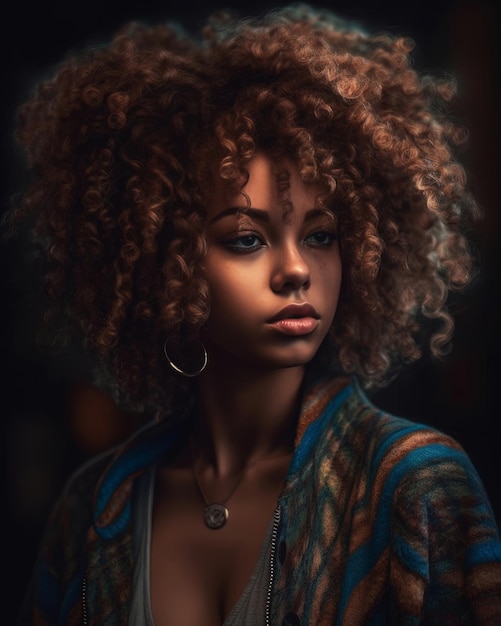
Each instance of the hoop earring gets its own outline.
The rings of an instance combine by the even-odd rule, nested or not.
[[[197,370],[193,371],[186,371],[181,367],[175,364],[173,360],[169,355],[167,348],[168,339],[164,343],[163,348],[164,354],[170,367],[176,372],[186,377],[195,377],[202,373],[205,369],[207,365],[208,361],[208,354],[206,349],[204,345],[201,341],[199,343],[201,347],[203,352],[202,360],[202,364]],[[175,356],[181,357],[180,353]]]

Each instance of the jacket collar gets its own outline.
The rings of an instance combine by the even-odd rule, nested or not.
[[[171,427],[164,421],[149,423],[116,449],[97,486],[94,501],[94,529],[101,538],[110,539],[125,529],[131,518],[131,500],[132,488],[135,478],[171,451],[179,446],[179,442],[188,435],[189,421],[185,420]],[[344,401],[353,389],[354,381],[349,378],[334,378],[330,377],[305,386],[297,427],[295,442],[295,450],[288,474],[286,491],[294,486],[303,468],[317,446],[326,426],[326,422],[332,414]]]
[[[131,500],[132,486],[136,477],[142,473],[149,467],[157,463],[176,446],[186,432],[188,424],[184,423],[179,423],[174,426],[170,426],[164,421],[151,422],[134,434],[115,450],[106,469],[103,473],[97,487],[94,499],[94,527],[98,535],[104,538],[111,538],[126,527],[130,520],[131,514]]]
[[[313,462],[315,457],[321,456],[323,447],[330,445],[330,439],[333,434],[337,439],[341,439],[342,433],[331,433],[329,428],[343,431],[344,424],[331,423],[333,414],[340,413],[339,410],[357,387],[356,381],[348,377],[341,378],[326,378],[315,383],[306,392],[303,398],[296,432],[295,449],[286,480],[286,485],[282,497],[287,497],[300,486],[302,480],[306,478],[306,473],[313,471]]]

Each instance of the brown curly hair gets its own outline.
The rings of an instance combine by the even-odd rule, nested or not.
[[[26,149],[35,178],[14,213],[13,222],[34,215],[48,263],[46,282],[50,296],[71,315],[130,401],[164,404],[178,386],[163,357],[161,347],[167,336],[180,342],[196,334],[209,317],[210,297],[202,266],[205,252],[204,210],[211,192],[215,162],[227,183],[241,188],[246,182],[246,165],[257,149],[264,150],[279,163],[292,158],[305,181],[315,181],[322,191],[319,203],[334,210],[338,224],[344,275],[342,294],[329,341],[330,357],[342,371],[356,373],[366,387],[384,383],[401,363],[416,360],[421,354],[419,336],[427,320],[436,320],[428,336],[431,353],[438,356],[450,340],[454,324],[445,304],[450,290],[464,288],[472,278],[472,258],[462,229],[477,210],[455,155],[466,135],[448,114],[447,102],[455,95],[454,81],[419,75],[411,66],[412,40],[385,34],[371,35],[327,12],[296,4],[253,19],[240,20],[223,13],[211,16],[200,36],[190,36],[177,25],[126,24],[109,43],[69,56],[20,109],[19,142]]]

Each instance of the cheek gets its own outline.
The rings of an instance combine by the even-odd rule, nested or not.
[[[207,271],[211,308],[209,323],[226,323],[231,324],[240,322],[252,308],[256,301],[256,296],[263,288],[259,281],[259,276],[255,272],[222,264],[218,266],[217,271],[211,271],[211,266],[207,266]]]
[[[318,268],[317,280],[319,285],[326,308],[332,312],[332,316],[334,317],[338,302],[341,289],[342,277],[342,266],[339,253],[336,253],[331,260]]]
[[[329,288],[329,291],[331,295],[332,301],[333,306],[336,307],[338,302],[341,289],[342,279],[342,272],[340,264],[334,271],[331,270],[326,277],[326,282]]]

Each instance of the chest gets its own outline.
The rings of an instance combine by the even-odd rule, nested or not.
[[[158,471],[153,504],[150,573],[151,605],[155,626],[183,625],[188,626],[220,626],[240,599],[266,547],[264,543],[271,525],[274,511],[283,485],[283,471],[273,471],[260,475],[251,474],[239,486],[226,503],[229,513],[227,523],[220,529],[209,528],[204,521],[205,503],[194,479],[191,468],[169,468]],[[263,571],[268,575],[269,563],[263,562]]]

